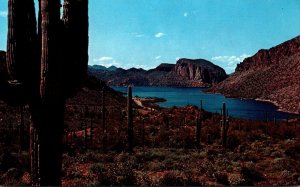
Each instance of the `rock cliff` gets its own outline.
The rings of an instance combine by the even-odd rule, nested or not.
[[[252,69],[258,69],[258,68],[270,66],[276,64],[280,64],[281,60],[282,60],[300,51],[300,36],[294,38],[276,46],[269,49],[270,50],[263,49],[259,50],[254,56],[247,58],[242,62],[244,63],[239,64],[236,69],[236,72],[241,72],[246,71]]]
[[[299,37],[294,38],[267,50],[266,49],[260,50],[253,56],[245,59],[242,63],[238,65],[235,72],[228,78],[222,82],[212,87],[209,91],[216,93],[221,93],[228,97],[232,97],[256,99],[271,101],[281,107],[285,111],[298,113],[300,109],[300,35]]]
[[[205,83],[213,84],[218,83],[225,79],[227,76],[224,70],[224,69],[221,68],[206,60],[202,59],[195,60],[185,59],[179,59],[175,66],[175,71],[177,75],[187,78],[188,80],[192,80],[201,81]]]

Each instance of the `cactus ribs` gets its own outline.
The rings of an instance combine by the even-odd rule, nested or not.
[[[36,23],[34,0],[9,0],[8,7],[8,21],[7,52],[6,59],[8,80],[4,91],[8,93],[4,99],[8,103],[15,106],[21,106],[29,104],[31,112],[31,125],[30,129],[31,137],[30,151],[31,157],[31,178],[33,185],[61,185],[62,142],[64,118],[65,99],[77,93],[76,92],[81,86],[86,75],[88,59],[88,0],[64,0],[64,6],[63,17],[60,16],[60,0],[39,0],[39,6],[38,23]],[[76,41],[77,46],[71,42]],[[69,71],[65,71],[67,67]]]

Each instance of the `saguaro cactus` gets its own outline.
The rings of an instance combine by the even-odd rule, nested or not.
[[[127,108],[127,118],[128,122],[127,120],[128,126],[128,151],[131,152],[133,151],[133,118],[132,101],[132,87],[130,86],[128,87]]]
[[[105,154],[107,147],[107,136],[106,121],[106,115],[105,100],[105,91],[103,87],[102,94],[102,130],[103,136],[102,141],[103,147],[103,151]]]
[[[196,117],[196,144],[197,148],[200,148],[201,144],[200,146],[201,140],[201,136],[202,120],[202,113],[203,109],[202,102],[202,98],[200,101],[200,109],[198,115]]]
[[[93,137],[94,132],[93,119],[94,118],[90,117],[90,145],[92,149],[94,145],[92,144],[94,144]]]
[[[222,112],[221,128],[221,137],[222,147],[226,148],[227,140],[227,134],[229,126],[228,111],[226,109],[226,103],[223,103]]]
[[[201,139],[201,134],[202,122],[201,117],[200,115],[196,117],[196,145],[198,149],[200,147]]]
[[[65,0],[63,22],[60,18],[60,0],[39,0],[39,7],[38,32],[37,34],[35,12],[33,0],[9,0],[8,7],[8,20],[7,53],[6,59],[7,67],[7,71],[9,76],[7,92],[12,92],[11,97],[6,98],[8,103],[16,105],[21,105],[28,103],[30,107],[31,115],[30,139],[31,167],[32,185],[61,185],[61,165],[65,99],[79,89],[82,83],[86,73],[88,58],[88,0]],[[71,41],[76,41],[79,45],[74,45]],[[65,71],[67,66],[70,70]]]

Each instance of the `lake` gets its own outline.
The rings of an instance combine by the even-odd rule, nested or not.
[[[239,118],[257,120],[274,120],[274,118],[283,120],[289,118],[294,117],[294,115],[287,113],[278,111],[278,107],[271,103],[267,102],[252,100],[238,99],[230,98],[226,98],[220,94],[212,94],[203,92],[204,88],[191,88],[169,87],[133,87],[133,96],[146,97],[156,97],[163,98],[167,100],[167,102],[157,103],[162,107],[185,106],[190,105],[200,106],[200,100],[202,100],[203,109],[210,112],[216,112],[220,113],[221,108],[224,101],[227,105],[228,111],[230,116]],[[127,87],[112,87],[116,90],[122,92],[127,92]]]

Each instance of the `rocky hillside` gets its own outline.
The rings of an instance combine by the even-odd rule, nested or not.
[[[98,70],[93,67],[89,67],[89,74],[97,77],[102,80],[106,81],[108,85],[113,86],[124,86],[128,85],[143,86],[169,86],[192,87],[208,87],[212,85],[222,81],[227,77],[226,73],[221,67],[217,66],[210,62],[206,60],[200,59],[196,60],[186,59],[179,59],[176,64],[162,64],[155,68],[150,70],[139,69],[133,68],[126,70],[118,67],[115,71],[103,70]]]
[[[299,36],[267,50],[266,49],[260,50],[253,56],[245,59],[242,63],[238,65],[234,74],[224,81],[211,88],[210,91],[217,93],[221,93],[229,97],[234,97],[267,100],[276,104],[283,109],[281,110],[298,113],[300,109],[300,36]]]

